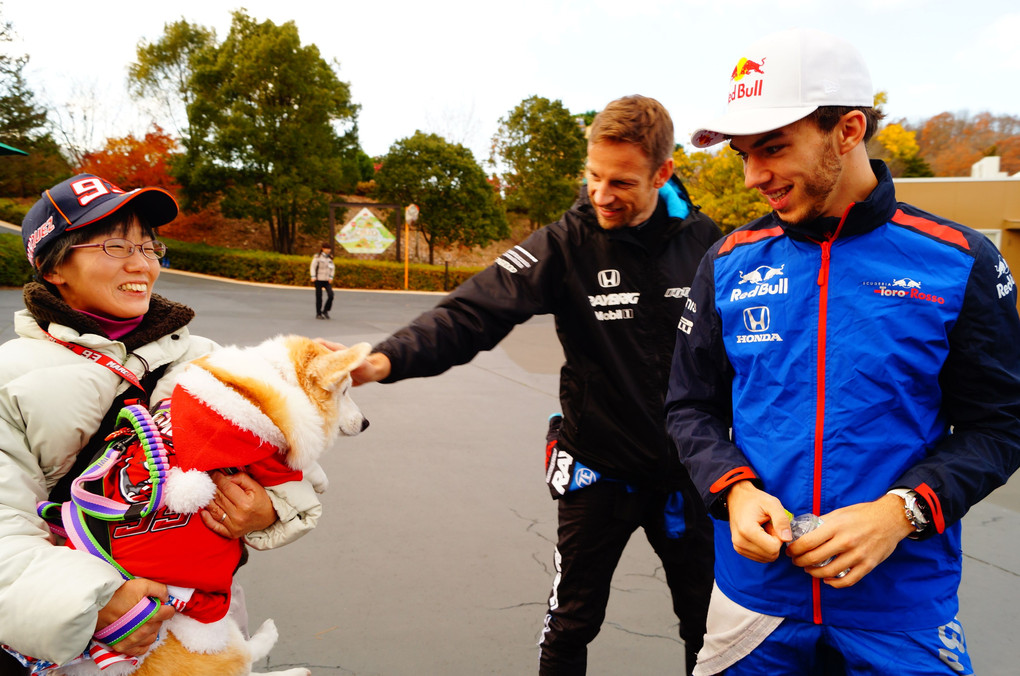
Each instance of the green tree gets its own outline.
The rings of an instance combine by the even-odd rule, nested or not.
[[[28,56],[12,56],[0,50],[0,141],[27,152],[29,156],[7,156],[0,163],[0,196],[36,197],[47,187],[69,176],[70,168],[59,147],[48,130],[48,116],[45,108],[36,102],[34,93],[24,77],[24,69],[28,62]],[[12,41],[13,28],[10,23],[0,19],[0,43]]]
[[[216,35],[213,29],[190,23],[183,19],[178,21],[164,24],[164,33],[160,39],[152,43],[141,41],[136,50],[137,60],[128,67],[128,90],[137,99],[149,99],[155,102],[161,112],[169,117],[179,135],[186,137],[191,136],[186,121],[187,109],[194,100],[194,93],[190,86],[193,69],[193,57],[216,46]]]
[[[508,237],[509,229],[505,214],[495,192],[469,149],[459,144],[451,144],[435,134],[427,134],[417,131],[413,136],[393,143],[375,176],[380,196],[385,200],[404,205],[416,204],[420,210],[419,227],[428,246],[429,262],[434,263],[434,246],[458,243],[467,246],[483,246],[494,240]]]
[[[327,63],[314,45],[302,46],[296,25],[291,21],[278,26],[269,20],[258,24],[242,10],[234,13],[230,33],[221,45],[204,49],[191,56],[193,101],[188,109],[191,136],[183,141],[187,151],[172,171],[182,186],[185,205],[200,206],[221,197],[220,206],[225,216],[255,220],[268,226],[274,251],[293,254],[298,225],[315,234],[323,230],[329,204],[345,184],[345,159],[357,168],[357,106],[351,102],[349,84],[338,80],[336,63]]]
[[[702,207],[703,212],[714,220],[724,232],[728,232],[770,212],[768,204],[758,192],[745,187],[742,159],[731,148],[725,146],[716,152],[699,151],[688,155],[681,147],[673,153],[677,173],[684,182],[694,202]]]
[[[496,164],[498,157],[508,169],[502,176],[508,207],[522,210],[527,216],[533,228],[551,221],[572,204],[576,196],[585,159],[586,146],[582,127],[559,100],[551,101],[543,97],[533,96],[524,100],[505,117],[500,119],[498,131],[493,138],[490,162]]]

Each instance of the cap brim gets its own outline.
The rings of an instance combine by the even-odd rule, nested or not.
[[[698,148],[705,148],[722,142],[734,136],[753,135],[775,130],[802,119],[816,110],[818,105],[783,108],[765,108],[731,111],[694,132],[691,138],[692,144]]]
[[[127,192],[113,199],[106,200],[93,209],[86,212],[74,223],[65,229],[72,230],[86,226],[112,214],[130,203],[134,205],[137,211],[144,216],[149,226],[158,227],[170,222],[176,218],[179,212],[177,203],[173,196],[162,188],[152,187],[146,187]]]

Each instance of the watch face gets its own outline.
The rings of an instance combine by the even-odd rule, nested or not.
[[[923,530],[927,522],[918,504],[917,498],[913,495],[909,494],[904,497],[905,510],[910,521],[916,530],[920,531]]]

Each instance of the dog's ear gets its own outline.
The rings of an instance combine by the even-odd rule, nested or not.
[[[320,387],[328,391],[335,389],[349,374],[353,370],[359,366],[371,352],[371,345],[365,341],[341,350],[333,351],[318,356],[312,361],[311,368]]]

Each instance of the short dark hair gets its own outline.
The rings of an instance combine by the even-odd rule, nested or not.
[[[842,117],[852,111],[861,111],[866,116],[867,124],[863,143],[868,143],[877,131],[879,122],[886,116],[875,107],[849,106],[820,106],[805,118],[813,121],[822,132],[831,132]]]
[[[150,226],[144,216],[129,206],[116,211],[107,217],[81,228],[69,230],[36,255],[35,265],[39,279],[64,263],[73,251],[71,247],[99,237],[122,237],[126,235],[133,218],[136,219],[142,231],[143,238],[153,240],[157,238],[157,228]]]

